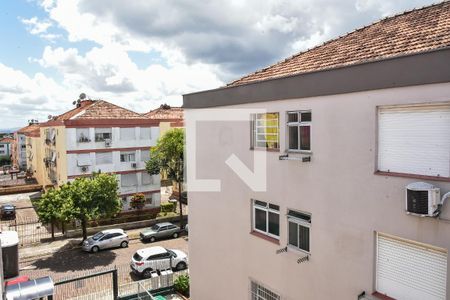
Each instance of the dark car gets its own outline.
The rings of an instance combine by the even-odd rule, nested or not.
[[[10,204],[4,204],[0,206],[0,209],[1,219],[15,219],[16,215],[16,208],[14,205]]]

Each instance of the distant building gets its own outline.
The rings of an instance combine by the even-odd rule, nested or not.
[[[143,114],[145,117],[159,122],[160,131],[161,135],[167,131],[172,128],[179,128],[184,126],[183,115],[183,108],[179,107],[172,107],[166,104],[163,104],[158,108],[150,111],[150,112]]]
[[[2,137],[4,138],[0,139],[0,157],[11,157],[11,148],[14,143],[14,139],[10,137]]]
[[[150,158],[150,148],[155,145],[160,134],[159,123],[142,115],[102,100],[84,100],[78,101],[75,108],[51,119],[47,122],[40,125],[40,143],[42,159],[37,162],[42,162],[42,174],[36,176],[40,184],[46,187],[53,186],[59,186],[78,177],[91,176],[93,172],[115,173],[118,179],[124,210],[130,209],[130,198],[136,193],[143,193],[147,199],[146,208],[160,206],[160,175],[150,176],[145,169],[145,162]]]
[[[20,129],[14,133],[14,147],[12,161],[13,159],[13,165],[18,168],[23,170],[27,170],[26,143],[26,135],[40,127],[36,120],[30,120],[29,125]]]

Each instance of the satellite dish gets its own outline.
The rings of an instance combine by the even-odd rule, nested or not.
[[[79,96],[80,101],[81,100],[84,100],[86,98],[86,94],[85,93],[81,93]]]
[[[74,105],[78,102],[75,101],[74,100],[72,104]]]
[[[48,115],[48,118],[49,120],[52,119],[52,115]]]

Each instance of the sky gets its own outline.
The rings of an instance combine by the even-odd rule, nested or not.
[[[283,59],[386,17],[437,2],[428,0],[208,0],[201,1],[185,0],[0,0],[0,128],[24,127],[31,118],[46,122],[49,115],[56,115],[73,108],[73,103],[83,92],[91,99],[103,99],[140,113],[146,112],[164,103],[180,107],[183,94],[220,87],[232,81]]]

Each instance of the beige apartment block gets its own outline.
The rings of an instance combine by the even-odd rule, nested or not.
[[[255,300],[392,299],[422,300],[450,299],[448,252],[450,248],[450,51],[450,2],[445,2],[383,20],[242,78],[222,88],[184,95],[186,131],[189,205],[189,250],[191,297],[196,300],[247,299]]]

